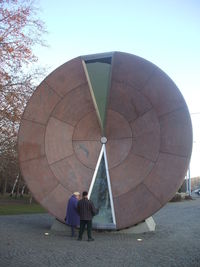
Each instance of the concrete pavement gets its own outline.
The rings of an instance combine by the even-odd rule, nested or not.
[[[86,234],[83,241],[79,242],[75,239],[71,238],[64,234],[49,231],[54,219],[48,214],[23,215],[11,216],[0,216],[0,267],[39,267],[50,266],[54,267],[59,266],[86,266],[103,267],[112,266],[116,267],[120,266],[151,267],[200,267],[200,199],[198,196],[195,200],[173,203],[169,203],[153,216],[157,226],[156,231],[138,235],[132,234],[122,234],[102,233],[94,232],[95,242],[87,242]],[[49,232],[49,236],[44,234]]]

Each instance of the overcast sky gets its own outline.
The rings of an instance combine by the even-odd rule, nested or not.
[[[71,59],[80,55],[113,51],[119,51],[131,53],[137,55],[146,59],[157,65],[171,77],[182,93],[190,111],[193,124],[193,132],[194,138],[193,149],[193,153],[191,161],[191,177],[200,176],[200,0],[137,0],[126,0],[122,1],[106,0],[96,1],[88,0],[80,1],[75,0],[71,1],[65,0],[55,1],[41,0],[38,4],[41,9],[41,18],[46,24],[47,29],[49,33],[46,37],[49,48],[40,48],[35,50],[39,60],[39,64],[43,66],[48,66],[49,73],[62,64]]]

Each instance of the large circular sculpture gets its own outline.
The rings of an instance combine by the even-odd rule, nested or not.
[[[94,225],[98,228],[124,229],[142,221],[153,214],[171,199],[183,181],[190,160],[192,145],[192,130],[190,116],[185,102],[179,90],[170,78],[155,65],[139,57],[129,54],[117,52],[78,57],[59,67],[46,78],[38,87],[29,101],[22,118],[20,127],[18,144],[21,171],[27,184],[35,197],[47,210],[60,220],[64,221],[67,201],[74,191],[80,191],[89,190],[89,196],[99,208],[99,213],[94,220]]]

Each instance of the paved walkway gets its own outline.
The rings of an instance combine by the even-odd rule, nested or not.
[[[94,233],[95,242],[78,241],[60,233],[54,233],[49,230],[53,220],[51,216],[47,214],[9,216],[0,216],[0,267],[37,267],[50,266],[54,267],[59,266],[71,266],[75,267],[84,266],[105,267],[109,266],[120,267],[126,266],[143,267],[200,267],[200,197],[194,200],[175,203],[169,203],[162,209],[153,216],[157,224],[156,232],[137,235],[118,234],[106,233]],[[50,232],[47,237],[44,232]],[[143,241],[137,241],[139,237]]]

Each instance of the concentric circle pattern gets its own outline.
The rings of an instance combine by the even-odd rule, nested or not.
[[[107,159],[117,230],[129,227],[144,220],[153,214],[171,199],[183,181],[190,160],[192,145],[192,130],[190,116],[185,102],[179,90],[170,78],[155,65],[139,57],[129,54],[114,51],[108,59],[104,54],[94,55],[92,61],[85,60],[85,57],[78,57],[64,64],[49,75],[38,87],[30,99],[23,115],[21,122],[18,141],[20,165],[23,176],[28,186],[37,200],[51,213],[62,222],[65,216],[67,200],[74,191],[80,191],[89,190],[102,146],[106,147]],[[105,91],[91,91],[93,80],[88,78],[92,74],[93,68],[100,70],[98,85],[101,85],[101,77],[110,77],[109,82],[104,82],[105,86],[109,85]],[[101,68],[101,63],[111,66],[109,75],[109,68]],[[87,66],[91,61],[93,65]]]

